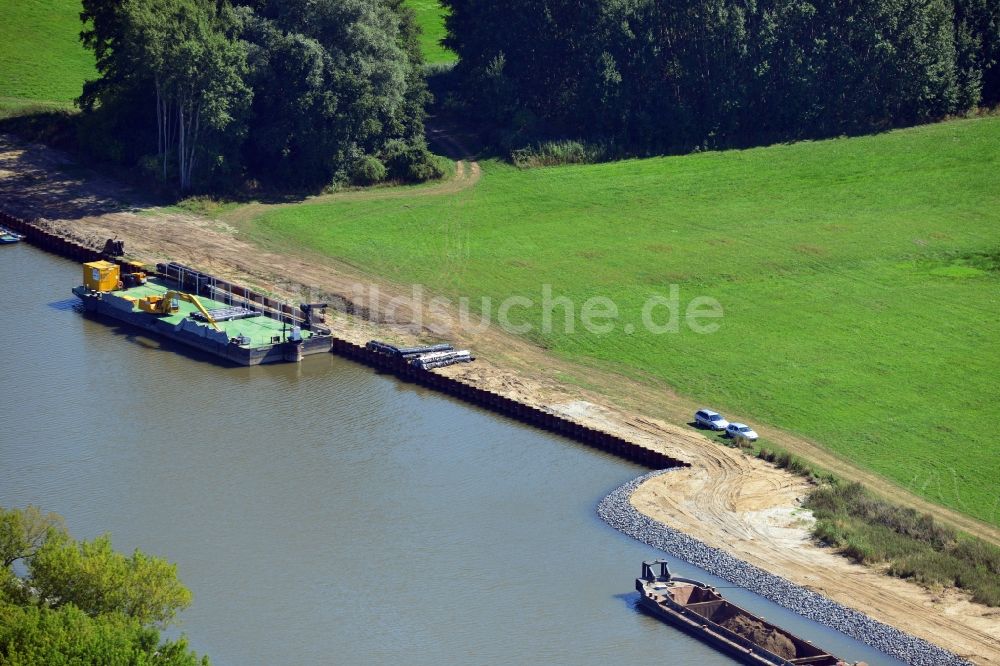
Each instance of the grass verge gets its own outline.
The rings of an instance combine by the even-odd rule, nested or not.
[[[860,484],[837,481],[820,486],[812,492],[805,503],[817,520],[813,529],[814,536],[860,564],[885,567],[890,575],[914,581],[927,587],[957,587],[971,593],[973,601],[993,607],[1000,606],[1000,548],[966,535],[962,535],[936,522],[931,516],[891,504],[874,495]]]
[[[838,549],[841,554],[860,564],[878,568],[892,576],[910,580],[928,588],[956,587],[970,593],[974,602],[1000,608],[1000,548],[975,537],[960,533],[939,523],[931,516],[884,500],[858,482],[847,482],[791,453],[771,447],[741,446],[745,452],[810,480],[815,486],[802,506],[811,510],[816,520],[812,528],[812,535],[823,544]]]

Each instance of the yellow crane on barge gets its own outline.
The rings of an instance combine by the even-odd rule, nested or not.
[[[188,293],[176,291],[169,291],[162,296],[150,295],[137,300],[137,305],[142,311],[152,314],[170,315],[178,313],[179,307],[178,301],[182,300],[193,304],[205,318],[208,323],[218,331],[222,332],[222,329],[196,296]]]
[[[185,301],[194,305],[206,320],[216,331],[224,332],[215,319],[195,295],[175,290],[171,290],[162,295],[150,295],[140,298],[122,296],[134,303],[142,311],[150,314],[167,315],[176,314],[179,310],[179,301]],[[87,289],[98,292],[110,292],[124,287],[123,279],[140,284],[145,284],[146,274],[142,272],[127,273],[122,277],[119,265],[104,260],[84,263],[84,284]]]

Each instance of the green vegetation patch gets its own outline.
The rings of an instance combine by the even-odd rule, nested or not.
[[[456,60],[455,53],[441,45],[441,41],[445,36],[444,18],[447,10],[443,8],[438,0],[406,0],[405,4],[414,10],[417,22],[421,29],[421,48],[425,61],[429,64],[450,63]]]
[[[845,555],[860,563],[871,565],[886,565],[890,575],[914,580],[925,586],[956,586],[971,592],[974,601],[992,606],[1000,606],[1000,548],[976,539],[958,535],[954,531],[935,522],[931,516],[891,504],[872,495],[859,484],[835,483],[821,487],[812,492],[806,503],[817,519],[813,534],[829,545],[842,549]]]
[[[83,81],[96,76],[92,54],[86,51],[80,43],[79,36],[82,26],[79,15],[82,9],[79,0],[0,0],[3,19],[0,23],[0,70],[0,112],[6,113],[20,108],[33,106],[68,107],[81,93]]]
[[[467,296],[474,311],[489,296],[495,320],[497,305],[514,294],[535,301],[535,307],[511,309],[510,322],[530,325],[527,336],[565,358],[667,381],[681,392],[751,423],[768,423],[795,431],[929,499],[994,524],[1000,524],[998,444],[992,426],[1000,396],[1000,272],[985,267],[1000,249],[1000,119],[991,117],[925,126],[875,136],[676,157],[524,170],[495,162],[483,163],[484,177],[476,186],[453,195],[372,200],[330,199],[271,209],[253,222],[249,233],[273,246],[307,247],[400,283],[418,283],[452,300]],[[652,334],[641,323],[642,307],[653,296],[669,296],[671,284],[678,288],[681,309],[699,295],[716,299],[725,311],[718,332],[700,335],[682,325],[676,333]],[[620,312],[610,333],[587,332],[578,320],[583,301],[593,296],[609,296]],[[564,310],[555,309],[553,330],[543,330],[542,285],[575,304],[577,318],[572,333],[560,326]],[[934,274],[934,268],[956,265],[981,271],[959,277]]]
[[[42,664],[131,664],[137,666],[209,666],[208,657],[199,657],[189,650],[186,638],[160,640],[160,630],[174,623],[177,612],[191,605],[191,593],[178,579],[175,565],[136,549],[129,557],[114,551],[108,534],[89,541],[75,541],[66,530],[60,517],[29,506],[25,509],[0,509],[0,662],[7,666],[34,666]]]

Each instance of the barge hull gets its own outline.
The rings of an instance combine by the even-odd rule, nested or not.
[[[129,312],[110,304],[98,296],[73,290],[75,294],[80,297],[87,312],[110,318],[146,331],[175,341],[223,359],[236,365],[247,366],[284,362],[295,362],[308,355],[331,352],[332,340],[327,336],[314,336],[297,343],[293,342],[284,342],[255,347],[245,347],[234,344],[224,344],[176,327],[164,322],[160,318],[141,312]]]
[[[662,606],[646,596],[641,596],[640,605],[644,611],[675,626],[695,638],[710,644],[719,651],[724,653],[742,663],[758,666],[773,666],[776,662],[767,660],[749,650],[718,635],[708,631],[707,627],[687,618],[683,615],[672,611]]]
[[[807,641],[728,601],[714,588],[698,581],[672,576],[665,560],[643,562],[643,576],[636,580],[636,589],[640,595],[639,607],[654,616],[673,625],[743,663],[761,666],[847,666],[846,662]]]

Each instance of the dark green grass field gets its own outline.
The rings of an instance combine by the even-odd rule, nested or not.
[[[80,95],[83,80],[95,76],[92,55],[83,49],[78,37],[81,27],[79,16],[81,10],[80,3],[73,0],[0,0],[0,108],[0,112],[31,106],[70,107],[73,100]]]
[[[559,355],[638,376],[652,375],[705,403],[810,436],[843,456],[880,473],[919,494],[994,524],[1000,524],[1000,441],[994,427],[1000,401],[1000,118],[980,118],[920,127],[878,136],[679,157],[521,171],[498,163],[486,163],[482,182],[459,195],[366,201],[345,200],[274,209],[256,220],[252,233],[268,242],[315,249],[401,283],[418,282],[450,298],[490,296],[495,304],[515,293],[539,302],[543,283],[580,305],[591,296],[604,295],[616,302],[621,315],[612,333],[541,331],[542,308],[515,309],[510,319],[534,325],[533,338]],[[666,294],[671,283],[679,286],[682,306],[697,295],[717,298],[726,312],[718,332],[702,336],[685,329],[655,336],[641,327],[641,306],[652,294]]]
[[[421,46],[427,64],[436,64],[449,63],[455,61],[456,57],[454,53],[440,45],[440,41],[445,35],[443,21],[445,12],[437,0],[407,0],[407,4],[414,10],[418,23],[422,29]]]

